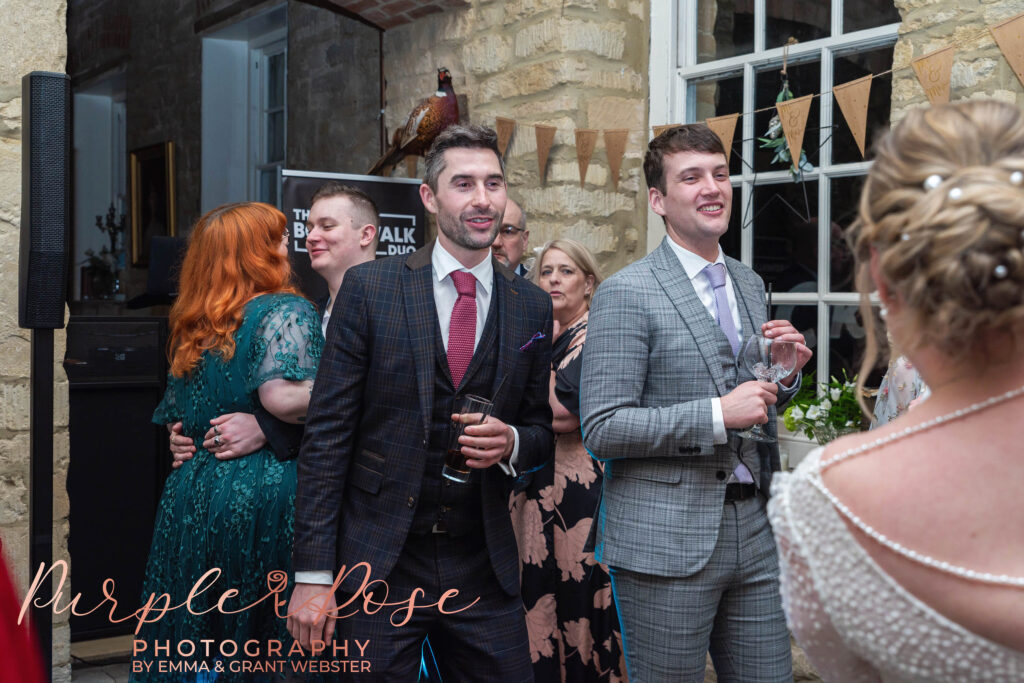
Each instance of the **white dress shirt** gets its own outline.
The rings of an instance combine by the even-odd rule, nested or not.
[[[682,265],[698,297],[717,326],[715,295],[704,269],[713,263],[725,263],[724,255],[720,248],[716,260],[711,262],[681,246],[669,237],[668,242]],[[713,426],[713,444],[723,444],[729,441],[724,421],[720,397],[711,398]],[[730,312],[733,318],[741,347],[743,342],[743,332],[733,282],[726,267],[726,290]]]

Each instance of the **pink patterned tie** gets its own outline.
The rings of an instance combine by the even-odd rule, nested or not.
[[[454,386],[458,388],[471,360],[474,349],[477,317],[476,306],[476,279],[473,274],[463,271],[453,271],[450,275],[458,293],[458,297],[452,310],[448,339],[447,357]]]

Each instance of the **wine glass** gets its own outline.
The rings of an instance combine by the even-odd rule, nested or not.
[[[740,365],[751,373],[757,380],[774,383],[788,376],[795,369],[797,360],[797,348],[795,342],[771,340],[759,334],[748,337],[738,358]],[[764,432],[761,424],[756,424],[745,430],[738,432],[739,436],[756,441],[768,443],[775,442],[776,438]]]

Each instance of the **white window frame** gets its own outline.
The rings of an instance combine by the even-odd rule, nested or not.
[[[276,169],[279,179],[281,170],[285,165],[286,159],[268,159],[268,123],[270,114],[280,112],[287,116],[287,28],[282,28],[264,35],[250,42],[249,73],[249,154],[250,162],[249,185],[249,196],[255,199],[264,200],[260,195],[260,175],[263,170]],[[283,85],[283,97],[281,106],[271,110],[269,105],[268,64],[270,58],[277,55],[284,56]],[[287,119],[283,131],[283,152],[287,155]],[[280,196],[276,202],[280,204]],[[278,180],[278,193],[280,184]]]
[[[755,111],[755,73],[772,68],[782,68],[783,47],[765,49],[766,0],[754,0],[754,50],[750,53],[697,64],[696,32],[698,0],[651,0],[650,94],[650,126],[694,122],[697,102],[687,96],[690,84],[714,77],[743,76],[743,113]],[[827,378],[831,335],[821,333],[830,327],[829,307],[839,305],[858,305],[860,296],[855,292],[832,293],[828,291],[830,280],[829,248],[823,248],[831,243],[831,179],[865,175],[871,162],[832,164],[832,136],[827,136],[820,147],[819,164],[804,176],[807,181],[818,181],[818,292],[773,294],[773,305],[816,305],[818,337],[815,350],[817,377]],[[895,45],[900,22],[842,35],[843,0],[831,0],[831,36],[790,46],[788,52],[788,64],[820,60],[820,82],[818,92],[825,95],[813,100],[812,106],[818,106],[820,126],[825,131],[841,113],[833,112],[833,57]],[[755,172],[744,164],[742,173],[730,177],[735,190],[740,192],[743,211],[741,226],[752,220]],[[741,153],[744,159],[753,160],[757,134],[754,115],[740,116]],[[647,250],[652,251],[664,238],[664,226],[660,217],[649,211],[648,218]],[[755,173],[758,186],[792,181],[788,170],[762,171]],[[741,238],[741,260],[752,267],[754,232],[744,229]]]

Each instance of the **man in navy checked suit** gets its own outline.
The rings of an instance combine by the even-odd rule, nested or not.
[[[336,625],[336,642],[348,642],[348,657],[371,661],[367,680],[416,680],[423,638],[429,636],[443,680],[532,681],[527,632],[519,592],[518,552],[506,504],[514,475],[538,467],[553,456],[553,437],[548,399],[552,320],[550,297],[494,260],[490,250],[508,200],[495,131],[477,126],[452,126],[439,136],[426,159],[426,180],[419,190],[425,207],[438,218],[438,240],[413,254],[376,261],[349,269],[333,310],[298,463],[299,477],[295,517],[294,566],[297,584],[289,606],[289,630],[303,646],[331,638]],[[476,323],[472,359],[456,387],[448,364],[449,328],[457,295],[452,272],[472,273],[476,287]],[[473,476],[467,484],[452,483],[440,476],[455,404],[466,393],[493,398],[494,413],[484,424],[468,426],[460,442]],[[417,588],[424,592],[417,605],[436,603],[447,590],[459,590],[440,607],[414,609],[407,624],[395,626],[410,610],[365,608],[361,589],[366,572],[352,567],[368,562],[372,584],[363,591],[389,603],[406,602]],[[364,654],[357,651],[354,640],[369,641]],[[333,618],[322,615],[337,604],[343,605]],[[336,595],[324,584],[331,584],[338,574]]]

